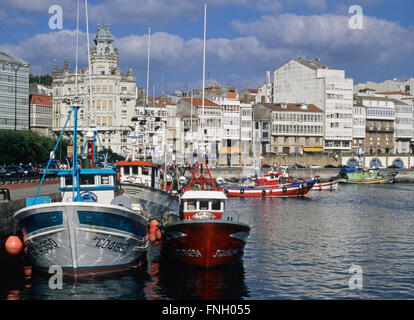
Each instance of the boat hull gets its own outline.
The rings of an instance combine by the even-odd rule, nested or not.
[[[331,190],[336,190],[338,187],[339,181],[337,180],[333,181],[323,182],[319,183],[315,183],[311,190],[314,191]]]
[[[177,222],[164,226],[164,237],[161,246],[162,255],[175,261],[185,264],[207,268],[219,266],[231,263],[240,259],[244,253],[244,247],[250,231],[250,227],[242,223],[223,220],[184,220]]]
[[[159,218],[162,213],[166,211],[178,211],[178,199],[165,191],[138,184],[125,184],[120,184],[121,190],[121,194],[125,195],[129,198],[134,202],[140,204],[146,213],[148,217],[152,217]]]
[[[55,203],[31,206],[20,210],[13,215],[22,230],[24,242],[33,265],[38,268],[46,270],[53,266],[60,266],[67,275],[75,271],[87,272],[120,270],[138,264],[148,247],[148,236],[146,218],[128,209],[117,206],[92,203],[85,203],[74,202],[70,203]]]
[[[393,183],[395,179],[395,177],[389,177],[385,178],[369,179],[367,179],[369,178],[357,180],[351,180],[347,179],[341,180],[342,183],[353,184],[378,184]]]
[[[318,180],[305,181],[307,182],[294,183],[287,185],[282,186],[256,187],[233,187],[223,186],[222,189],[227,197],[301,197],[307,195],[317,181]]]

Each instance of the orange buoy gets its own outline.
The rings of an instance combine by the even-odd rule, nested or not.
[[[160,224],[159,223],[156,219],[154,219],[152,220],[151,221],[149,225],[151,229],[151,227],[156,227]]]
[[[9,254],[16,255],[20,253],[23,247],[23,243],[19,237],[15,236],[10,236],[6,241],[5,246],[6,250]]]
[[[160,229],[158,227],[155,231],[155,236],[157,240],[161,240],[162,238],[162,233]]]

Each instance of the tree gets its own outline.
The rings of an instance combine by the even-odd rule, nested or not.
[[[33,131],[27,131],[21,130],[17,131],[13,130],[0,130],[0,164],[35,163],[42,163],[46,161],[50,158],[50,153],[55,147],[57,140],[53,138],[43,136]],[[62,161],[66,156],[66,146],[71,144],[71,142],[67,140],[62,140],[59,145],[56,151],[55,158]]]
[[[29,84],[34,83],[49,86],[51,86],[53,82],[53,79],[51,75],[47,74],[43,75],[39,75],[35,76],[36,75],[29,74]]]

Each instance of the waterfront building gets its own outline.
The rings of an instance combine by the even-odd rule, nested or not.
[[[324,122],[323,111],[315,105],[284,103],[259,103],[253,106],[255,118],[270,119],[270,133],[271,137],[270,141],[271,147],[270,152],[280,154],[301,154],[308,153],[323,152],[323,142]]]
[[[413,138],[413,105],[412,103],[414,98],[408,93],[404,92],[397,91],[393,92],[376,92],[376,96],[380,96],[385,97],[392,99],[395,107],[395,116],[394,137],[395,141],[394,148],[394,153],[401,154],[406,154],[410,152],[410,143]]]
[[[91,75],[88,67],[78,71],[78,92],[76,92],[75,79],[75,71],[70,72],[67,59],[62,70],[58,68],[55,60],[53,71],[53,106],[54,112],[53,131],[57,134],[63,127],[71,106],[68,102],[77,95],[81,98],[82,106],[79,112],[78,124],[79,130],[79,145],[83,146],[86,132],[92,127],[97,128],[103,146],[115,152],[126,156],[128,153],[127,138],[135,128],[130,119],[135,115],[136,102],[139,97],[136,82],[132,69],[128,70],[127,74],[123,74],[120,68],[117,48],[114,49],[110,26],[106,25],[102,26],[98,25],[95,45],[90,51]],[[65,135],[70,138],[73,130],[73,120],[66,129]]]
[[[285,101],[291,103],[300,103],[317,105],[324,113],[324,147],[325,151],[333,152],[338,151],[350,151],[352,139],[353,86],[353,79],[345,78],[345,71],[332,69],[322,63],[317,59],[312,61],[299,58],[293,59],[274,71],[274,92],[273,101]]]
[[[30,94],[30,103],[29,107],[30,111],[30,123],[29,125],[30,129],[41,134],[42,135],[52,137],[53,106],[53,97],[49,95],[35,94]]]
[[[360,157],[364,154],[365,150],[365,146],[366,124],[366,108],[358,99],[354,99],[353,110],[353,132],[352,149],[355,154]]]
[[[205,147],[210,160],[217,163],[217,159],[222,142],[223,130],[222,122],[223,112],[222,107],[216,103],[208,99],[204,99],[204,114],[203,111],[203,102],[202,98],[184,98],[178,101],[176,105],[176,112],[177,117],[182,118],[182,116],[197,116],[200,120],[200,127],[198,131],[197,144],[198,153],[202,151],[199,149]]]
[[[389,92],[394,91],[407,93],[414,97],[414,77],[406,80],[400,80],[395,78],[391,80],[386,80],[382,82],[367,81],[366,83],[360,83],[354,86],[354,91],[356,92],[363,88],[370,88],[380,92]]]
[[[253,155],[254,161],[258,160],[262,154],[271,152],[271,146],[270,133],[271,121],[268,115],[260,112],[255,112],[254,105],[252,110],[253,133],[252,131],[253,137],[252,145],[253,151]]]
[[[19,130],[29,130],[29,64],[21,60],[11,56],[0,50],[0,129]]]
[[[383,97],[369,96],[356,96],[355,103],[366,107],[366,131],[364,148],[366,153],[379,155],[384,154],[395,153],[394,131],[395,115],[395,100]]]

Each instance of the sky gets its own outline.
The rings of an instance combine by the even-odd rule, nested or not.
[[[408,0],[191,0],[88,0],[90,43],[92,48],[98,24],[110,24],[114,40],[114,46],[118,49],[121,69],[125,74],[129,68],[133,69],[139,87],[146,88],[148,27],[151,27],[150,95],[158,95],[176,90],[187,90],[201,87],[202,79],[204,3],[207,3],[206,84],[217,83],[225,86],[234,85],[240,90],[244,88],[257,88],[265,82],[267,70],[273,71],[288,61],[299,57],[312,60],[317,57],[331,68],[345,70],[347,78],[353,78],[355,84],[369,80],[378,81],[395,78],[404,79],[414,76],[414,23],[412,17],[414,10],[414,1]],[[70,70],[75,68],[75,40],[77,0],[0,0],[0,50],[30,63],[30,72],[37,75],[51,73],[55,58],[59,68],[63,67],[64,59],[68,58]],[[80,45],[79,68],[87,67],[85,0],[80,0]],[[62,29],[51,29],[49,23],[55,12],[48,9],[55,5],[62,7]],[[357,12],[353,5],[360,6]]]

